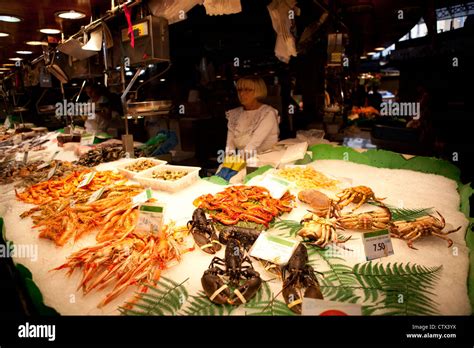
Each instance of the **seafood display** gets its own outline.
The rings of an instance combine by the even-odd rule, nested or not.
[[[139,172],[153,167],[157,165],[157,163],[147,159],[143,159],[135,162],[129,165],[124,167],[125,170],[127,170],[135,172]]]
[[[92,167],[99,165],[99,164],[118,160],[122,158],[126,158],[126,153],[122,145],[116,146],[118,145],[112,146],[97,146],[93,149],[81,155],[79,159],[76,163],[83,166]],[[141,157],[141,151],[136,148],[134,150],[135,157]]]
[[[166,269],[169,262],[180,259],[181,252],[179,248],[182,237],[182,229],[177,229],[173,225],[165,226],[158,235],[148,234],[144,235],[130,232],[117,239],[109,240],[93,246],[84,248],[72,254],[65,263],[53,269],[57,271],[67,269],[67,275],[71,275],[76,269],[82,269],[83,275],[79,287],[85,296],[93,290],[101,290],[113,285],[112,289],[98,305],[99,308],[106,305],[124,292],[129,286],[141,284],[141,292],[145,291],[147,285],[151,285],[160,279],[162,271]],[[177,233],[178,238],[174,238]]]
[[[388,208],[381,206],[381,210],[377,211],[371,211],[363,213],[355,214],[345,214],[337,218],[338,223],[345,229],[360,230],[367,230],[386,229],[389,225],[392,218],[390,210]]]
[[[234,225],[241,221],[248,221],[267,226],[276,217],[286,212],[290,212],[293,207],[294,196],[287,191],[280,200],[272,197],[267,189],[262,187],[238,185],[239,186],[231,186],[220,192],[215,195],[207,194],[201,196],[194,200],[193,204],[197,207],[206,209],[212,219],[226,225]]]
[[[304,203],[310,205],[311,211],[320,217],[328,217],[326,218],[336,217],[340,214],[339,207],[336,203],[323,193],[315,189],[306,189],[299,192],[298,199]]]
[[[39,151],[43,149],[41,146],[42,145],[49,141],[45,136],[34,134],[30,139],[25,139],[23,135],[18,134],[0,143],[0,160],[6,160],[10,157],[14,156],[17,152],[35,151]]]
[[[27,187],[23,192],[19,193],[15,191],[18,199],[26,203],[30,203],[38,205],[46,204],[62,197],[70,197],[78,193],[87,191],[92,192],[97,190],[105,186],[122,181],[125,182],[125,178],[121,175],[108,171],[96,172],[90,183],[86,186],[78,187],[81,182],[90,171],[89,170],[78,172],[76,171],[65,177],[55,180],[49,180]]]
[[[0,184],[15,183],[15,187],[23,187],[31,185],[47,180],[51,169],[54,168],[52,175],[49,179],[52,180],[57,180],[74,172],[75,171],[81,171],[85,169],[84,167],[73,164],[70,162],[54,160],[50,162],[36,161],[27,163],[15,161],[0,166],[1,177],[0,178]]]
[[[254,297],[261,286],[262,280],[259,273],[255,271],[248,256],[244,256],[245,250],[240,241],[234,238],[230,238],[226,247],[224,260],[218,257],[213,258],[209,267],[204,273],[201,279],[202,286],[206,294],[211,301],[217,304],[226,304],[237,305],[244,304]],[[227,283],[222,279],[227,279]],[[231,288],[233,289],[231,294]]]
[[[85,192],[76,196],[73,205],[68,197],[56,200],[47,205],[41,205],[21,214],[22,219],[31,215],[33,222],[33,227],[39,229],[39,237],[49,239],[55,242],[57,246],[62,246],[71,239],[77,240],[84,234],[99,229],[95,239],[100,242],[122,236],[135,229],[138,216],[138,208],[132,206],[131,198],[144,190],[139,186],[118,185],[106,189],[100,199],[88,204],[90,192]]]
[[[154,179],[158,179],[165,180],[174,181],[179,179],[187,175],[188,173],[187,171],[177,170],[158,170],[153,172],[151,177]]]
[[[327,176],[311,167],[295,167],[291,168],[286,168],[278,170],[277,173],[280,176],[288,180],[295,182],[299,188],[308,189],[315,188],[313,189],[321,188],[333,190],[337,188],[339,181],[328,178]]]
[[[309,244],[316,245],[322,248],[326,247],[330,243],[342,243],[348,240],[339,240],[337,235],[336,228],[338,226],[337,221],[330,219],[322,218],[312,213],[307,213],[303,218],[301,222],[303,227],[298,233],[298,235],[311,241]]]
[[[357,186],[355,187],[348,188],[337,194],[338,198],[338,204],[341,209],[347,205],[351,203],[355,203],[357,205],[351,210],[354,211],[356,210],[365,203],[369,201],[373,201],[383,203],[380,201],[386,198],[376,198],[374,193],[370,187],[364,186]]]
[[[323,298],[318,281],[315,275],[315,270],[308,263],[308,253],[306,248],[303,244],[299,244],[297,248],[287,264],[282,268],[283,286],[283,296],[289,308],[296,314],[301,314],[303,298],[323,299]]]
[[[448,243],[448,248],[452,246],[453,242],[447,235],[458,231],[461,227],[448,231],[442,232],[446,225],[444,217],[438,212],[440,219],[432,215],[425,216],[412,221],[395,221],[390,227],[391,236],[400,239],[406,240],[408,247],[417,250],[413,245],[414,241],[422,237],[433,236],[446,240]]]

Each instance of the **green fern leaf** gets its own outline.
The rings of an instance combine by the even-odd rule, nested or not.
[[[141,284],[151,291],[149,292],[140,292],[136,293],[136,302],[127,302],[126,307],[119,307],[120,313],[124,315],[175,315],[181,308],[187,298],[187,291],[183,285],[189,278],[180,283],[175,282],[167,278],[163,277],[154,286],[147,284]]]
[[[433,213],[434,207],[428,208],[411,208],[413,209],[405,208],[400,208],[390,205],[385,205],[385,207],[389,209],[391,213],[392,217],[392,221],[411,221],[416,219]],[[370,204],[380,206],[383,204],[376,202],[370,202]]]

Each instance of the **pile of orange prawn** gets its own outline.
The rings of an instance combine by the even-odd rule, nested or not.
[[[160,233],[156,235],[150,234],[142,234],[135,232],[130,232],[119,238],[109,240],[93,246],[84,248],[69,256],[67,262],[53,270],[68,269],[67,276],[71,275],[76,268],[82,268],[82,279],[77,290],[82,288],[84,295],[93,290],[101,290],[113,285],[112,289],[99,304],[99,308],[104,306],[124,292],[129,286],[141,284],[139,292],[146,292],[149,285],[154,285],[159,280],[162,271],[166,269],[171,261],[175,260],[179,261],[183,252],[189,251],[181,248],[188,233],[187,227],[176,228],[173,223],[164,226]],[[137,296],[128,302],[130,306],[137,300]]]
[[[272,197],[267,189],[259,186],[252,186],[238,185],[229,187],[215,195],[208,194],[203,195],[194,200],[193,204],[197,207],[208,210],[211,218],[225,225],[234,225],[241,221],[249,221],[267,226],[276,217],[285,212],[289,212],[292,210],[295,197],[288,192],[283,195],[281,199],[276,199]]]
[[[31,215],[33,222],[33,227],[40,229],[39,237],[53,240],[58,246],[62,246],[69,240],[74,237],[74,241],[78,239],[85,233],[98,228],[99,230],[96,236],[96,240],[100,242],[114,238],[119,238],[128,232],[134,230],[138,217],[138,208],[132,206],[132,198],[138,194],[143,190],[140,186],[116,185],[105,189],[101,197],[96,201],[88,204],[87,200],[90,194],[75,195],[77,198],[74,205],[71,205],[71,200],[66,198],[36,207],[20,215],[21,219]]]
[[[86,170],[80,172],[76,171],[58,180],[50,180],[38,183],[34,185],[27,187],[23,192],[19,193],[15,190],[16,195],[18,199],[24,202],[39,205],[45,204],[64,197],[70,197],[85,192],[93,192],[103,187],[120,181],[125,182],[126,180],[121,174],[117,174],[109,171],[96,172],[90,183],[86,186],[78,187],[85,175],[92,171]]]

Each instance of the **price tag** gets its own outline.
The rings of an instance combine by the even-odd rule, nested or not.
[[[80,144],[85,146],[92,145],[94,141],[95,135],[96,134],[83,134],[81,137]]]
[[[50,162],[52,162],[57,155],[58,155],[60,151],[55,151],[57,152],[53,153],[52,158],[51,156]]]
[[[344,303],[304,297],[302,301],[302,315],[330,316],[348,316],[352,315],[357,316],[362,316],[362,307],[356,304]]]
[[[262,259],[282,266],[287,264],[300,242],[297,240],[273,235],[267,232],[265,232],[260,234],[250,250],[250,256]]]
[[[35,169],[39,170],[47,167],[52,163],[48,162],[44,162],[44,163],[40,165]]]
[[[151,198],[152,198],[153,193],[151,189],[149,188],[147,188],[147,189],[132,198],[132,206],[134,207],[138,205],[146,202]]]
[[[49,171],[47,175],[47,180],[50,180],[53,176],[54,175],[56,170],[56,166],[52,167]]]
[[[154,204],[148,203],[150,204],[144,204],[139,207],[139,216],[136,228],[138,232],[139,231],[155,233],[161,231],[163,225],[164,209],[162,205],[158,204]]]
[[[291,182],[279,177],[272,175],[268,175],[263,178],[263,180],[258,184],[268,189],[270,193],[273,198],[280,199],[289,189],[292,184]]]
[[[23,159],[23,163],[24,163],[26,164],[28,160],[28,151],[25,151],[24,154]]]
[[[388,256],[394,254],[389,231],[387,230],[380,230],[363,234],[363,240],[366,257],[367,262],[368,261],[379,258]]]
[[[89,198],[87,202],[87,204],[97,201],[100,198],[104,192],[106,188],[107,187],[103,187],[93,193]]]
[[[79,188],[89,185],[95,175],[96,172],[93,171],[85,175],[82,181],[79,183],[78,188]]]
[[[23,161],[24,157],[24,153],[20,152],[17,152],[15,155],[15,161],[19,162]]]

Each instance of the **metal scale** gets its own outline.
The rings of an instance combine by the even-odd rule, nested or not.
[[[168,20],[150,15],[138,20],[132,24],[132,29],[134,37],[134,47],[131,46],[131,38],[128,33],[129,28],[122,28],[119,35],[114,35],[114,40],[120,40],[120,42],[114,42],[114,58],[119,57],[120,61],[114,61],[114,66],[121,65],[121,72],[122,82],[125,87],[125,61],[128,66],[137,67],[137,70],[131,80],[125,88],[121,96],[125,122],[125,135],[122,135],[122,142],[125,150],[131,158],[134,156],[133,145],[133,134],[129,134],[129,130],[128,119],[141,117],[152,116],[168,113],[171,107],[171,103],[160,101],[132,102],[127,103],[126,97],[140,74],[145,71],[148,64],[153,64],[163,62],[168,62],[168,67],[160,74],[156,75],[145,82],[135,91],[138,95],[138,89],[147,83],[163,74],[170,67]]]

